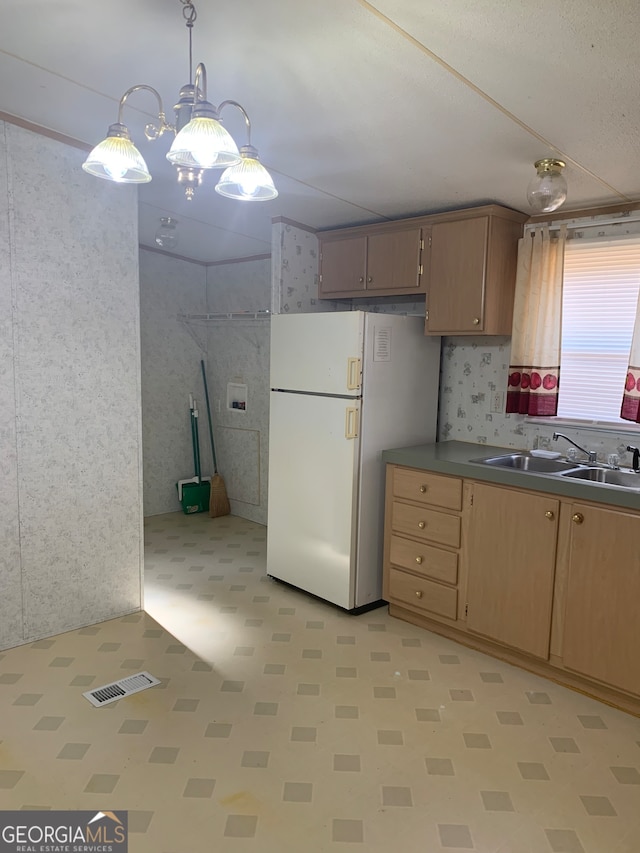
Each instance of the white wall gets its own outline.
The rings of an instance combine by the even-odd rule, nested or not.
[[[141,458],[137,220],[137,200],[135,188],[119,187],[89,177],[80,169],[85,153],[18,127],[0,122],[0,469],[3,477],[0,509],[0,647],[7,647],[118,616],[141,607],[142,547],[141,524]]]
[[[148,516],[181,510],[176,488],[176,480],[191,478],[194,473],[189,407],[189,392],[193,393],[201,406],[200,441],[203,475],[211,474],[208,436],[205,429],[206,419],[200,361],[206,359],[207,327],[188,326],[178,320],[179,314],[206,313],[206,266],[140,248],[140,300],[141,322],[143,453],[144,465],[144,515]]]

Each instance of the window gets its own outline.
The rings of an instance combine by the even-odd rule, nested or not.
[[[640,289],[640,237],[629,239],[595,240],[573,239],[566,242],[564,273],[561,366],[558,408],[558,417],[614,422],[622,425],[630,423],[619,418]]]

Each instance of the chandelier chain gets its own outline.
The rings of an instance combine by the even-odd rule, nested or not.
[[[197,12],[193,3],[189,0],[179,0],[183,5],[183,16],[186,22],[186,26],[190,28],[192,27],[197,17]]]
[[[183,5],[183,15],[188,29],[189,39],[189,84],[193,84],[193,64],[192,41],[192,36],[194,23],[197,17],[197,12],[193,3],[188,0],[179,0]]]

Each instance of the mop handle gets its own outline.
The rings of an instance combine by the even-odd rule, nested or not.
[[[199,416],[195,400],[194,401],[193,417],[194,429],[194,447],[196,462],[196,471],[195,471],[199,484],[201,481],[201,467],[199,443],[199,439],[198,418]]]
[[[191,431],[192,445],[194,468],[194,474],[198,476],[198,462],[196,444],[195,427],[194,406],[193,395],[190,393],[190,419]]]
[[[210,406],[204,360],[201,360],[201,367],[203,379],[207,412],[211,446],[213,466],[213,473],[217,474],[217,465],[214,442]]]

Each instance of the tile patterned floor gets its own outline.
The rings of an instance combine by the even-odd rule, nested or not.
[[[265,528],[241,519],[174,514],[147,521],[146,611],[0,653],[0,808],[129,809],[132,853],[185,853],[189,851],[244,851],[290,853],[340,850],[511,853],[637,853],[640,849],[640,720],[388,616],[385,608],[354,618],[265,577]],[[162,680],[161,685],[96,710],[82,697],[82,691],[146,669]]]

